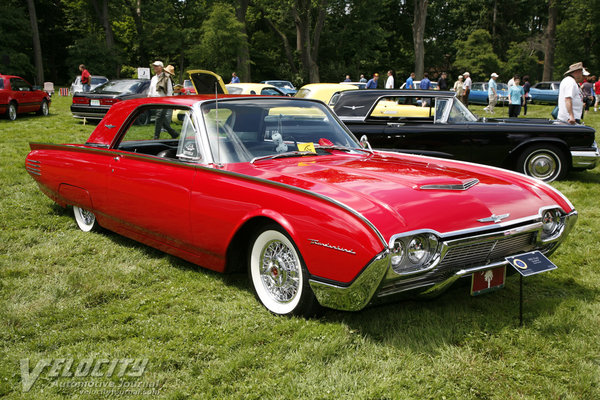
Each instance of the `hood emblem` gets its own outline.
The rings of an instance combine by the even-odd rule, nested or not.
[[[352,105],[354,106],[343,106],[344,108],[348,108],[354,110],[359,109],[357,108],[362,108],[365,106],[358,106]]]
[[[489,217],[476,220],[483,223],[488,222],[492,222],[497,223],[504,219],[508,218],[510,214],[508,212],[507,214],[497,215],[493,214]]]

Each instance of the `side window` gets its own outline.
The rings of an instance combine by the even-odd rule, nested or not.
[[[4,80],[0,78],[0,89],[4,89]]]
[[[176,159],[187,154],[186,159],[198,159],[199,154],[197,145],[193,148],[195,154],[180,152],[181,144],[185,139],[187,144],[191,140],[196,141],[196,130],[190,117],[191,110],[184,108],[175,108],[154,106],[139,109],[134,120],[128,127],[117,148],[121,150],[168,158]]]
[[[28,83],[21,79],[17,78],[11,78],[10,83],[11,81],[11,86],[12,90],[17,91],[29,91],[32,89],[31,88]]]
[[[282,94],[280,93],[274,89],[270,88],[265,88],[261,90],[261,95],[266,95],[279,96]]]
[[[433,118],[434,112],[436,110],[430,110],[430,106],[432,106],[432,98],[408,97],[386,97],[386,98],[379,99],[369,117],[390,119],[399,118]]]

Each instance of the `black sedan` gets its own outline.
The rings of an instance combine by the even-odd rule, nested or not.
[[[120,80],[112,80],[107,82],[88,92],[80,92],[74,94],[71,107],[71,112],[75,118],[102,119],[112,105],[120,101],[136,98],[146,97],[149,89],[150,80],[144,79],[122,79]]]
[[[366,91],[346,91],[338,93],[333,109],[339,117],[356,136],[364,135],[373,148],[464,160],[511,169],[545,181],[550,181],[563,178],[570,169],[581,170],[595,168],[600,155],[595,139],[595,130],[587,126],[574,126],[559,122],[542,119],[508,118],[504,119],[478,119],[455,97],[453,92],[406,90],[370,90]]]

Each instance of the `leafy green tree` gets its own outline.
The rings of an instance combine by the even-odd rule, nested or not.
[[[516,43],[518,42],[511,42],[507,55],[507,59],[502,74],[506,80],[515,75],[516,74],[523,76],[528,75],[534,79],[539,76],[543,66],[542,63],[538,57],[535,49],[530,43],[526,42]]]
[[[458,70],[470,72],[473,80],[481,80],[487,78],[491,72],[502,70],[502,63],[498,56],[493,51],[491,40],[491,36],[489,32],[483,29],[478,29],[471,33],[466,41],[455,43],[455,47],[458,49],[454,65]]]
[[[201,35],[194,45],[191,48],[188,54],[192,66],[213,70],[223,76],[228,76],[235,68],[237,64],[237,56],[240,45],[246,38],[242,31],[242,25],[236,17],[235,11],[232,6],[222,3],[215,3],[212,8],[209,18],[202,24]]]
[[[32,51],[32,39],[30,31],[30,26],[29,17],[26,9],[21,1],[9,0],[3,3],[2,12],[0,12],[0,44],[0,73],[20,75],[33,82],[35,70],[31,57]]]

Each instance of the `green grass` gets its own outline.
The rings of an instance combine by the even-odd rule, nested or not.
[[[121,395],[125,398],[375,399],[600,399],[600,263],[598,255],[600,204],[600,169],[570,174],[567,180],[553,184],[570,198],[580,213],[580,220],[567,241],[552,257],[559,269],[525,279],[524,327],[518,327],[518,277],[508,277],[506,289],[481,297],[470,297],[466,286],[455,287],[436,300],[404,301],[351,313],[327,311],[319,319],[281,318],[269,314],[254,298],[244,275],[222,276],[109,232],[83,233],[77,229],[70,210],[63,210],[42,194],[25,171],[24,162],[30,140],[57,143],[84,142],[94,128],[70,117],[69,98],[54,97],[50,117],[20,116],[15,122],[0,121],[0,395],[10,399],[101,398],[108,396],[81,393],[80,389],[59,387],[56,383],[83,381],[119,383],[119,377],[52,378],[46,369],[28,393],[21,391],[20,359],[30,359],[32,369],[40,359],[73,358],[76,363],[86,358],[149,358],[145,372],[140,378],[127,378],[129,382],[159,385],[160,395]],[[530,106],[531,116],[548,116],[552,106]],[[586,116],[587,123],[600,129],[600,113]],[[481,116],[483,107],[471,107]]]

